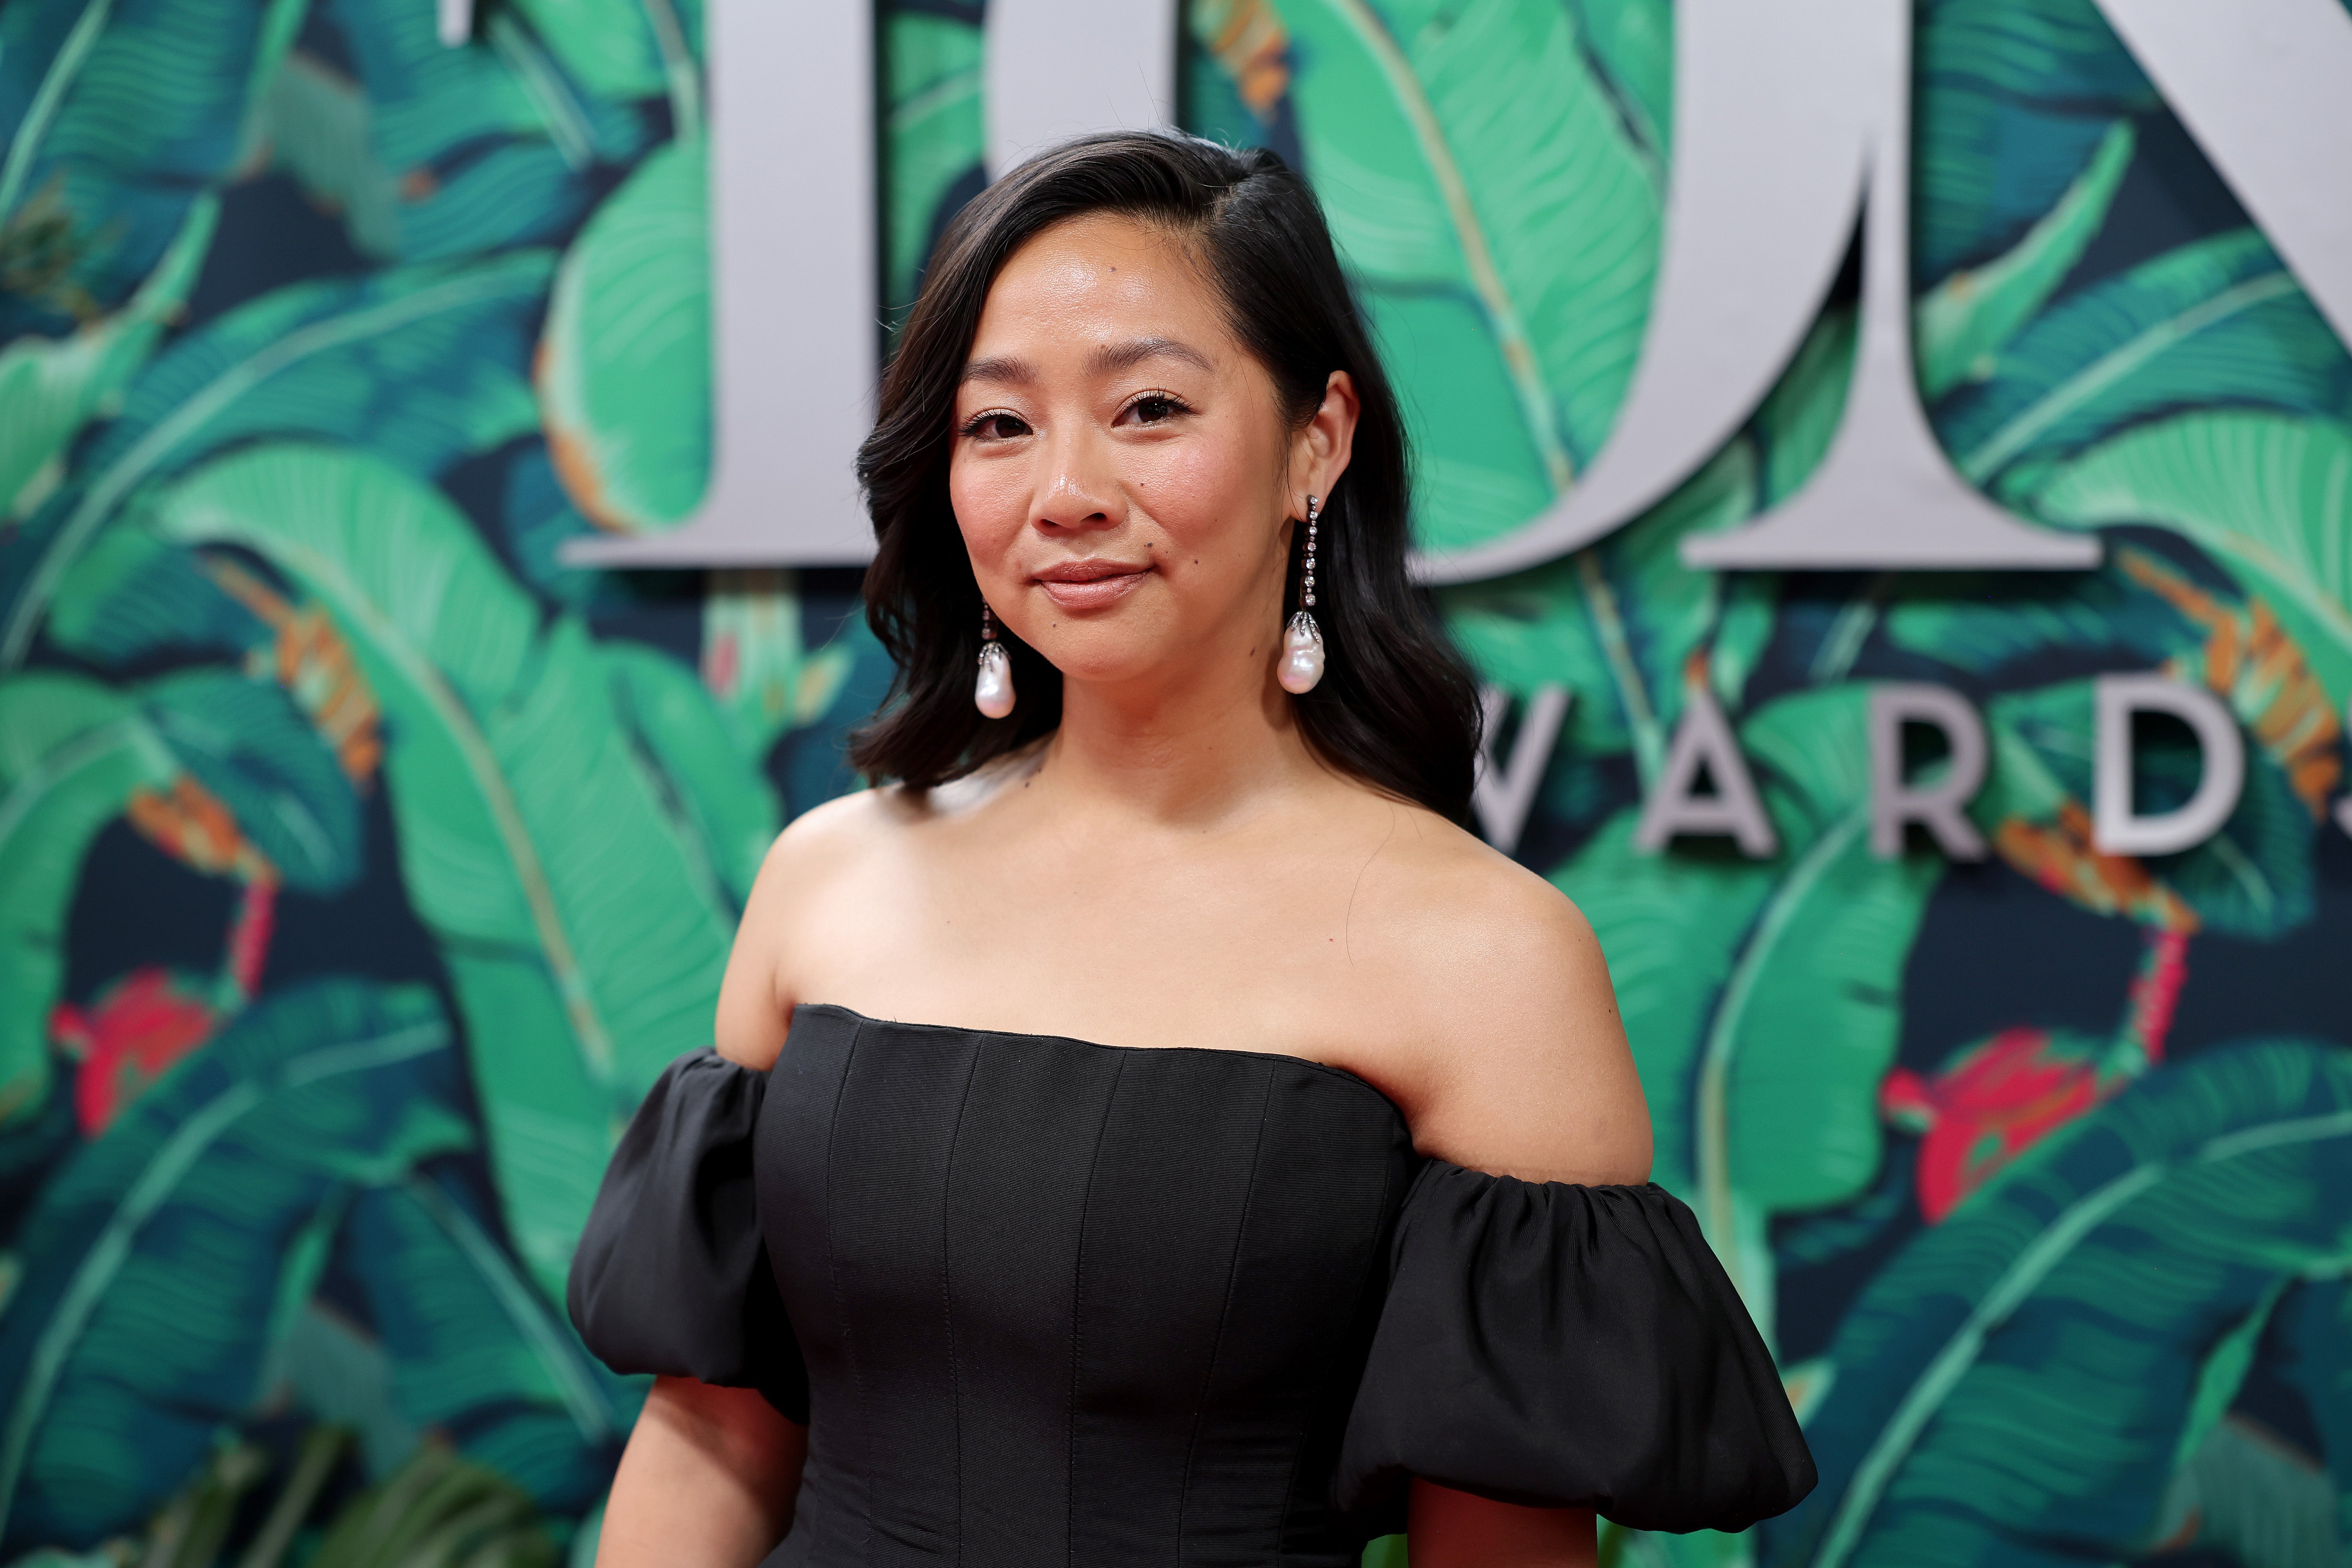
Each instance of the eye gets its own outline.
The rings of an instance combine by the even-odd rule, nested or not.
[[[1000,410],[984,412],[975,416],[962,426],[961,433],[964,437],[983,440],[1008,440],[1031,433],[1028,425],[1015,415]]]
[[[1154,425],[1165,422],[1192,410],[1181,399],[1171,393],[1154,391],[1141,394],[1123,410],[1119,423],[1126,423],[1130,417],[1135,424]]]

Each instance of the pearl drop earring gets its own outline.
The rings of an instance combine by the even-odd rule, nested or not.
[[[975,704],[981,713],[991,720],[1003,719],[1013,710],[1015,697],[1008,650],[998,639],[989,606],[983,601],[982,642],[974,693]]]
[[[1301,594],[1302,607],[1296,612],[1287,624],[1278,677],[1281,687],[1297,696],[1311,690],[1323,676],[1326,661],[1324,638],[1310,610],[1317,601],[1315,593],[1319,501],[1310,493],[1307,506],[1307,531]]]

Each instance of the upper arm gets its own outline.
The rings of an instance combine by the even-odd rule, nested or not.
[[[1433,950],[1441,969],[1421,986],[1435,1015],[1429,1035],[1437,1051],[1422,1074],[1412,1116],[1415,1143],[1423,1152],[1467,1168],[1527,1179],[1606,1184],[1646,1182],[1651,1163],[1650,1120],[1601,947],[1587,920],[1565,896],[1534,875],[1497,858],[1452,879],[1437,901],[1447,933]]]
[[[716,1045],[720,1056],[762,1071],[772,1067],[783,1044],[796,994],[790,958],[805,946],[809,920],[871,841],[889,807],[878,791],[863,791],[824,803],[793,820],[771,846],[750,895],[723,978],[717,1009]]]

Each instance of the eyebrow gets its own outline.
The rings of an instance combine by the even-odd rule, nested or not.
[[[1007,356],[998,356],[968,362],[960,377],[960,384],[987,382],[1011,385],[1027,385],[1034,381],[1034,372],[1024,361]]]
[[[1151,358],[1167,358],[1185,363],[1205,372],[1214,369],[1205,354],[1185,343],[1164,338],[1140,338],[1123,343],[1105,345],[1096,351],[1088,363],[1089,373],[1097,376],[1114,374]],[[1027,362],[1013,356],[994,356],[968,362],[960,377],[961,384],[980,382],[1024,386],[1035,382],[1035,371]]]
[[[1206,355],[1182,342],[1162,338],[1141,338],[1121,344],[1107,344],[1097,350],[1089,362],[1089,371],[1097,375],[1117,374],[1151,358],[1169,358],[1188,363],[1204,372],[1213,369]]]

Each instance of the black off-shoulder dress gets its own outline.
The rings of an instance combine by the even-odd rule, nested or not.
[[[703,1050],[674,1063],[646,1100],[615,1153],[571,1273],[569,1310],[590,1347],[614,1367],[757,1389],[811,1435],[795,1523],[767,1568],[1195,1564],[1204,1568],[1339,1568],[1370,1536],[1400,1528],[1411,1476],[1522,1504],[1585,1506],[1642,1529],[1736,1529],[1793,1505],[1815,1472],[1769,1357],[1685,1207],[1658,1188],[1524,1184],[1415,1156],[1401,1112],[1362,1079],[1296,1058],[1212,1049],[1113,1048],[1057,1037],[877,1022],[835,1006],[802,1005],[774,1069],[758,1074]]]

